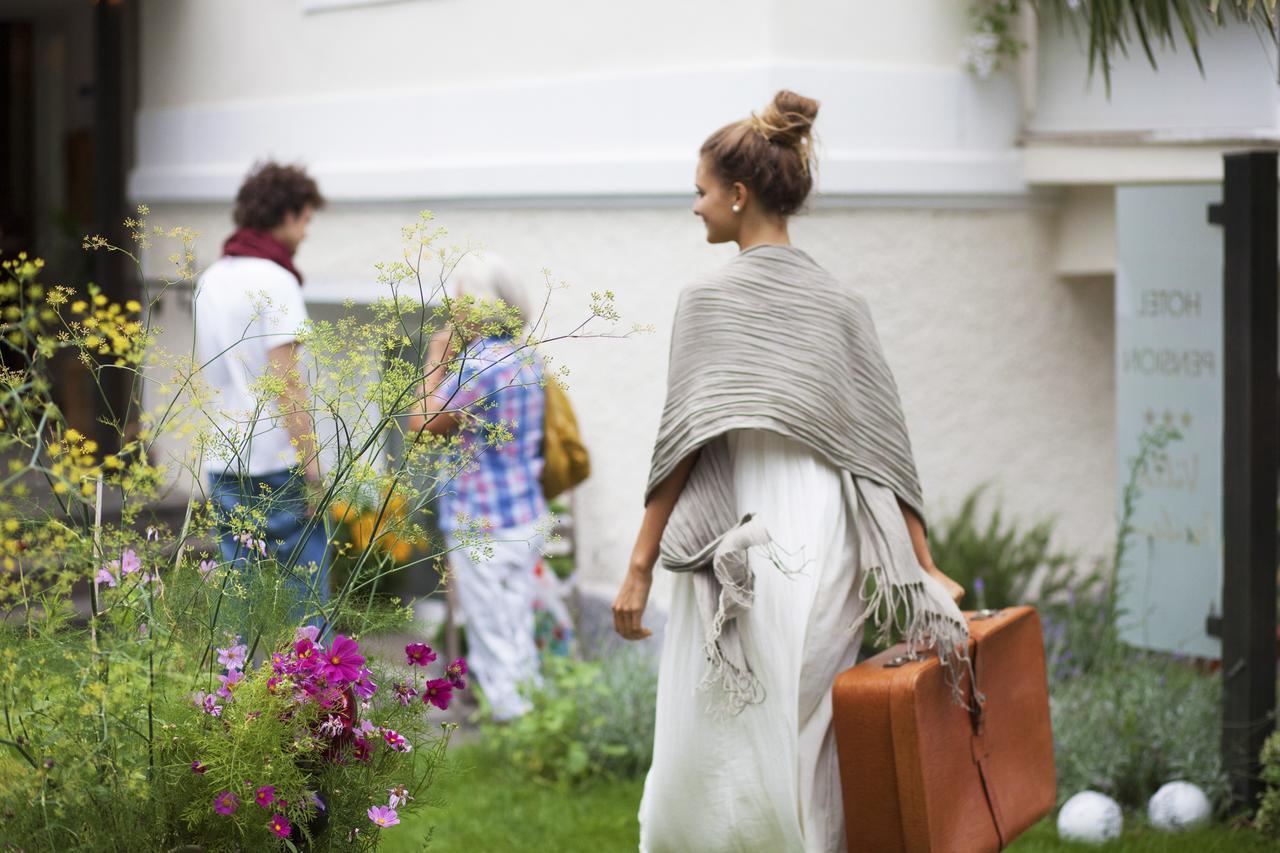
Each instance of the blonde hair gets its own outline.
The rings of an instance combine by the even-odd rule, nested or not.
[[[468,254],[462,258],[451,273],[454,298],[470,296],[478,302],[491,303],[500,302],[519,313],[519,322],[526,326],[535,320],[533,305],[529,293],[503,258],[492,252],[486,252],[482,255]]]

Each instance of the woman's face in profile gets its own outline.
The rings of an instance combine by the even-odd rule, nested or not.
[[[695,175],[695,186],[698,194],[691,210],[703,220],[707,233],[707,241],[714,244],[732,241],[736,239],[738,228],[738,215],[732,211],[733,200],[732,190],[714,170],[706,157],[701,157]]]

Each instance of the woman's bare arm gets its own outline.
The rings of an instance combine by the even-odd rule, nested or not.
[[[899,499],[898,503],[903,514],[917,560],[923,569],[940,582],[958,605],[965,593],[965,588],[946,575],[935,565],[929,549],[926,531],[922,520],[912,508]]]
[[[654,490],[647,505],[631,558],[627,573],[612,608],[616,632],[627,640],[641,640],[652,633],[641,625],[651,586],[653,569],[659,555],[660,541],[672,511],[697,457],[695,452],[681,460],[672,471]]]

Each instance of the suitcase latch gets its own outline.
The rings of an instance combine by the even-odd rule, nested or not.
[[[920,660],[920,656],[913,651],[908,651],[907,653],[893,657],[884,664],[884,668],[898,668],[906,664]]]

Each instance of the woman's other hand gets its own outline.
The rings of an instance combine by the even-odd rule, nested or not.
[[[937,580],[944,588],[946,592],[958,606],[966,593],[965,588],[945,574],[934,565],[927,569],[928,574]]]
[[[652,632],[642,626],[642,621],[652,582],[652,569],[646,571],[638,567],[632,567],[628,572],[612,607],[615,631],[626,640],[641,640],[651,636]]]

